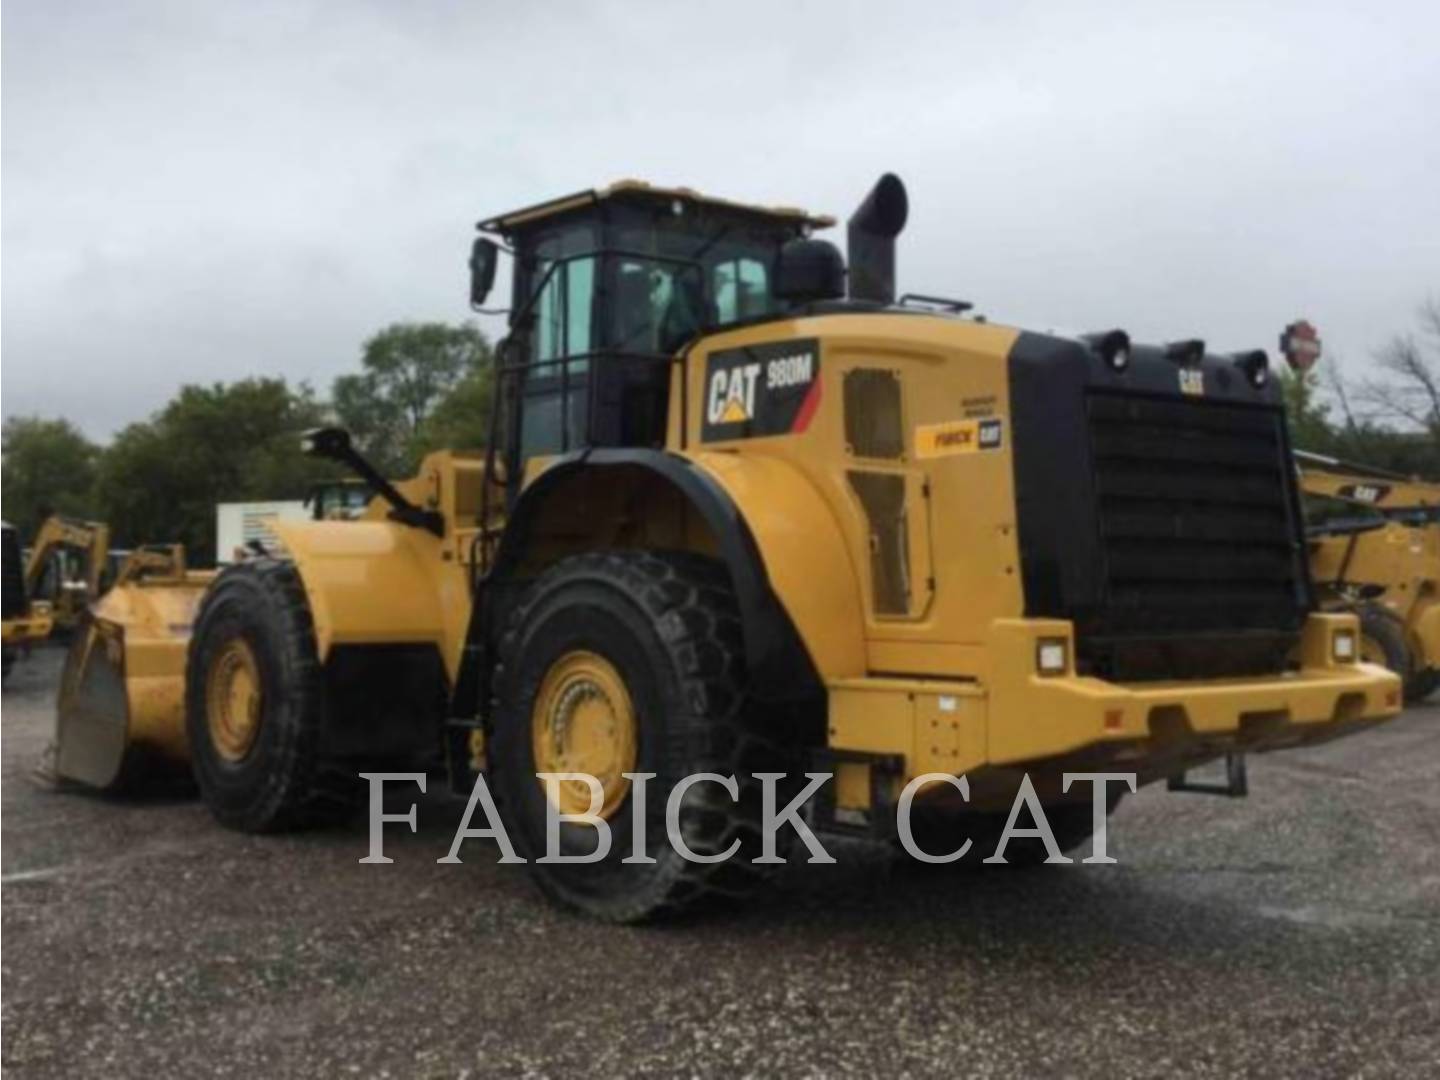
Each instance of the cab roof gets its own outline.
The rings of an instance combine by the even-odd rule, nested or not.
[[[833,226],[836,219],[827,215],[812,214],[799,208],[777,206],[773,207],[742,203],[706,195],[687,187],[666,187],[653,185],[637,179],[623,179],[602,188],[587,190],[506,213],[481,221],[477,226],[483,232],[506,233],[570,211],[619,197],[662,200],[678,199],[701,205],[744,212],[792,224],[799,224],[818,229]]]

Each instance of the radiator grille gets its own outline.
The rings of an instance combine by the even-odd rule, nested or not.
[[[1304,617],[1308,587],[1293,509],[1293,480],[1288,471],[1281,417],[1277,410],[1213,402],[1150,398],[1092,391],[1086,401],[1102,565],[1101,605],[1091,625],[1092,655],[1097,665],[1120,677],[1168,677],[1170,668],[1189,668],[1189,674],[1235,674],[1280,666]],[[1126,650],[1125,637],[1150,639]],[[1193,646],[1185,656],[1176,641],[1188,638]]]

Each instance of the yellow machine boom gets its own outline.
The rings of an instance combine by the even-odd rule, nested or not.
[[[106,524],[53,514],[42,523],[32,542],[25,568],[25,584],[28,595],[34,596],[39,593],[49,570],[56,573],[52,603],[55,626],[67,632],[74,629],[87,605],[99,597],[109,554],[109,529]],[[72,577],[71,556],[80,563],[79,574]]]
[[[1334,458],[1298,451],[1296,456],[1301,465],[1302,486],[1306,494],[1337,500],[1360,507],[1371,508],[1387,515],[1440,511],[1440,485],[1417,477],[1403,475],[1344,462]]]
[[[1324,503],[1334,501],[1351,509],[1350,515],[1319,522],[1309,530],[1310,571],[1326,610],[1355,612],[1362,621],[1362,650],[1368,660],[1388,666],[1403,678],[1408,701],[1424,700],[1440,683],[1440,484],[1306,454],[1301,456],[1301,490]]]

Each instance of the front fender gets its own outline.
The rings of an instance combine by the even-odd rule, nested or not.
[[[447,556],[440,540],[427,532],[396,523],[372,521],[278,522],[272,527],[300,573],[313,618],[318,654],[323,662],[336,645],[435,644],[451,678],[455,678],[471,601],[463,570]]]

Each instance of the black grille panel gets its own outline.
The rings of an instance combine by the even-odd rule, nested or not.
[[[1080,622],[1078,648],[1090,668],[1112,678],[1155,678],[1245,674],[1280,668],[1307,610],[1308,587],[1298,535],[1281,415],[1277,410],[1221,402],[1149,397],[1091,390],[1087,397],[1087,421],[1097,518],[1101,578],[1097,607]]]

